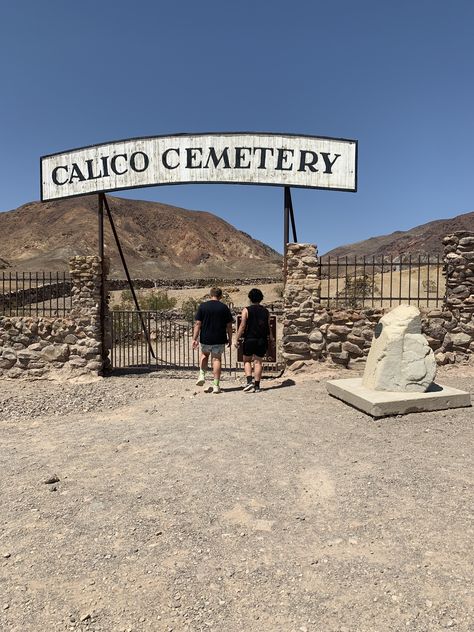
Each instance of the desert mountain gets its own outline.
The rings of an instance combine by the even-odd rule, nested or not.
[[[137,278],[197,278],[212,277],[227,278],[269,276],[281,276],[281,255],[269,247],[209,212],[193,211],[153,202],[132,200],[108,196],[108,200],[131,276]],[[67,270],[67,260],[74,255],[92,255],[98,252],[97,196],[86,196],[64,200],[28,203],[12,211],[0,213],[0,267],[26,271],[45,270],[50,271]],[[123,278],[124,274],[110,226],[105,216],[105,251],[111,262],[111,276]]]
[[[416,227],[406,231],[397,231],[393,233],[338,247],[328,252],[325,256],[346,256],[350,257],[368,255],[373,256],[391,255],[395,258],[407,255],[442,255],[443,251],[442,240],[446,235],[455,231],[463,230],[474,231],[474,211],[448,219],[436,220]]]

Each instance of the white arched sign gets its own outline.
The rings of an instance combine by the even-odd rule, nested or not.
[[[352,140],[285,134],[249,133],[218,133],[214,134],[186,134],[130,139],[76,149],[41,157],[41,197],[42,201],[88,194],[150,186],[178,184],[204,183],[252,184],[357,191],[357,141]]]

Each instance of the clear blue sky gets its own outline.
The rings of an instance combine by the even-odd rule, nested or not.
[[[2,2],[0,33],[1,99],[0,210],[9,210],[39,197],[39,157],[44,154],[122,138],[183,132],[228,131],[286,132],[351,138],[359,141],[359,189],[357,193],[297,189],[293,193],[299,240],[316,243],[321,253],[336,246],[474,210],[474,2],[470,0],[292,0],[242,0],[238,2],[179,0],[82,0],[78,3],[58,0]],[[136,190],[118,195],[164,202],[191,209],[210,210],[253,236],[282,251],[283,191],[272,187],[208,185],[182,186]]]

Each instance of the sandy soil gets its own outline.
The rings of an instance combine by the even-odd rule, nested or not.
[[[353,376],[356,371],[326,370],[317,374],[300,374],[266,382],[261,394],[244,394],[239,381],[225,379],[223,394],[213,396],[194,386],[195,376],[185,374],[114,377],[91,384],[67,384],[2,382],[0,396],[1,445],[0,584],[0,630],[7,632],[53,632],[62,630],[117,631],[327,632],[474,631],[473,554],[473,409],[416,414],[376,421],[326,395],[325,380],[330,376]],[[438,382],[472,390],[473,369],[440,371]]]
[[[189,298],[200,299],[209,293],[210,288],[191,288],[187,289],[166,290],[169,297],[176,298],[177,302],[176,307],[181,307],[184,300]],[[240,307],[246,306],[249,303],[248,298],[248,293],[252,288],[248,286],[227,285],[222,285],[222,289],[229,294],[232,302],[235,306]],[[281,301],[281,297],[282,283],[275,283],[271,284],[267,284],[257,285],[264,295],[264,304],[269,305],[276,301]],[[110,292],[111,296],[110,306],[119,304],[121,300],[121,291]],[[145,289],[139,291],[145,294],[150,291]],[[158,287],[157,291],[161,291]]]

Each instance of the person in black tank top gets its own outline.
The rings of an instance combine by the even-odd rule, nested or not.
[[[252,304],[242,310],[241,317],[241,323],[236,335],[235,347],[238,347],[241,340],[243,341],[243,350],[244,370],[247,383],[243,388],[244,392],[260,392],[260,383],[263,367],[262,360],[266,353],[268,348],[268,344],[271,339],[270,316],[268,310],[260,304],[263,299],[263,293],[258,289],[254,288],[247,294]],[[254,376],[252,376],[252,361],[254,365]]]

